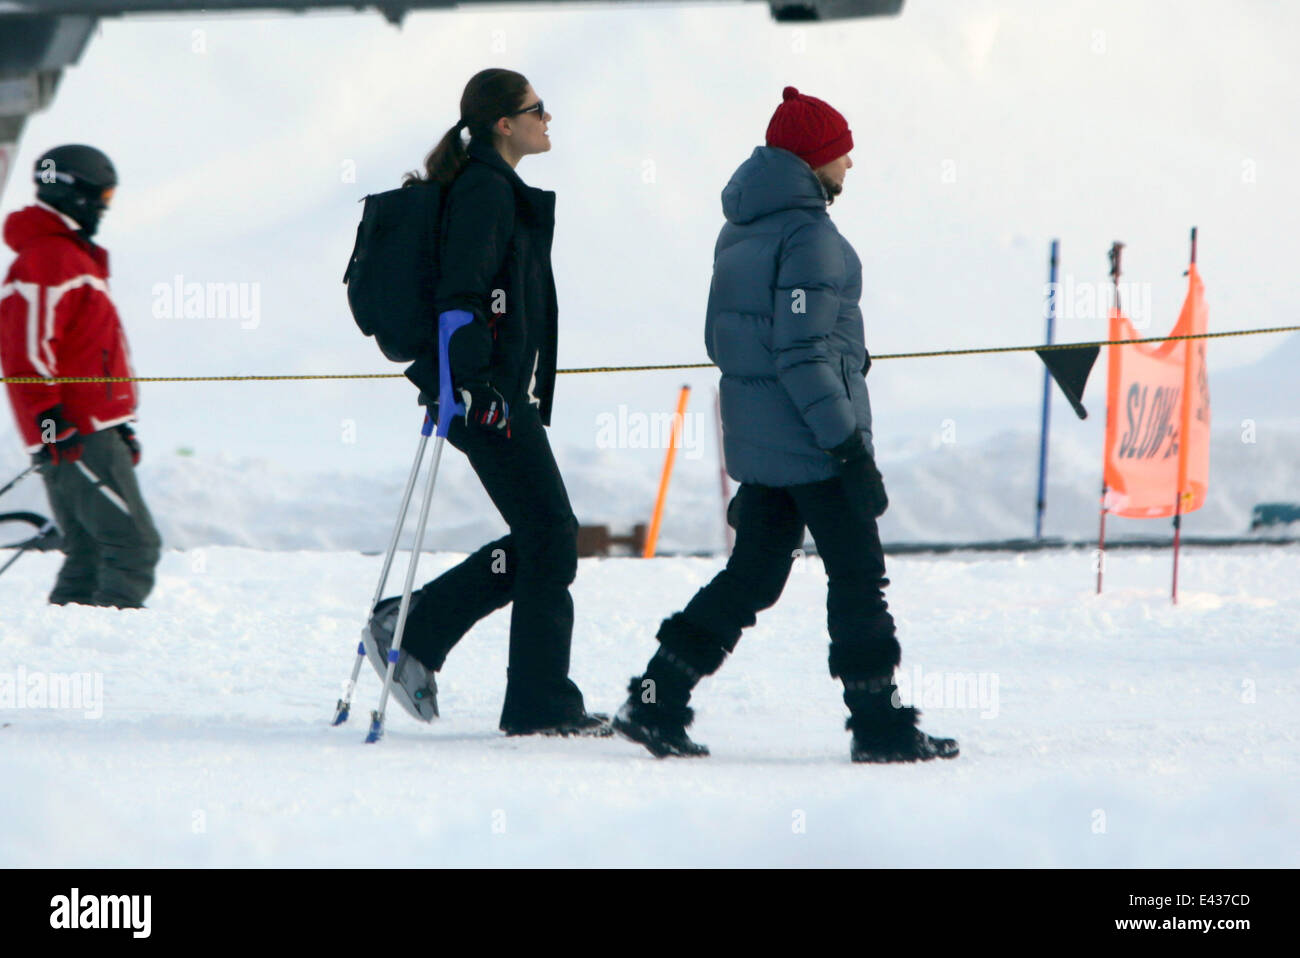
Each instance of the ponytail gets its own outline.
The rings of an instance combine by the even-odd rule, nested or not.
[[[464,124],[458,123],[446,132],[442,138],[425,159],[423,175],[418,171],[407,172],[403,179],[402,186],[410,186],[420,182],[437,182],[446,188],[454,181],[468,161],[468,154],[461,133]]]

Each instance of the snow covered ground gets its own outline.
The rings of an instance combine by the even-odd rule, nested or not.
[[[0,579],[0,694],[14,696],[0,714],[0,865],[339,865],[565,864],[956,866],[1300,866],[1300,658],[1295,573],[1300,547],[1185,551],[1180,606],[1169,605],[1167,552],[1112,553],[1106,595],[1096,597],[1088,552],[891,559],[891,600],[904,642],[903,685],[931,731],[960,739],[959,759],[912,767],[861,767],[850,764],[841,702],[825,668],[824,577],[816,558],[795,572],[785,595],[697,696],[696,737],[714,750],[707,760],[657,761],[627,741],[505,739],[495,729],[504,683],[508,614],[486,619],[453,653],[441,677],[443,719],[422,727],[393,706],[384,743],[363,746],[364,715],[376,700],[378,681],[366,665],[352,723],[328,727],[381,559],[352,553],[266,552],[228,546],[166,552],[150,610],[121,612],[42,603],[60,557],[29,554]],[[583,560],[577,582],[573,672],[593,709],[612,710],[652,650],[654,627],[718,569],[720,559]],[[37,684],[73,673],[91,673],[78,708],[39,708]],[[457,560],[445,552],[424,558],[430,575]]]

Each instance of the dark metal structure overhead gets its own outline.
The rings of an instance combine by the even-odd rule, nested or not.
[[[499,0],[402,0],[389,3],[367,3],[354,0],[0,0],[0,191],[4,187],[26,118],[52,103],[63,69],[78,62],[101,18],[133,14],[155,15],[228,12],[277,11],[299,13],[319,9],[375,10],[396,26],[413,10],[443,10],[499,2]],[[900,13],[904,0],[766,0],[773,19],[779,22],[804,22],[894,15]],[[555,0],[508,0],[514,3],[551,4]],[[593,3],[618,4],[628,0],[589,0]],[[659,0],[663,2],[690,2],[686,0]]]

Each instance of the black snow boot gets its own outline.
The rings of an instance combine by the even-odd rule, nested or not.
[[[690,739],[686,732],[693,720],[693,710],[685,705],[686,697],[674,696],[680,701],[670,702],[660,697],[660,690],[656,689],[647,702],[648,690],[643,677],[633,677],[629,684],[629,697],[613,719],[613,727],[620,735],[645,747],[657,758],[709,756],[709,748]]]
[[[852,732],[851,756],[852,762],[871,763],[893,763],[926,761],[938,758],[954,758],[959,754],[958,743],[954,739],[932,737],[916,727],[921,713],[913,707],[895,703],[897,691],[891,676],[860,680],[845,679],[844,699],[851,713],[845,727]]]
[[[608,716],[600,713],[587,713],[582,695],[575,684],[567,678],[549,682],[518,678],[514,672],[508,672],[507,688],[499,728],[508,736],[532,735],[605,737],[613,734]]]
[[[502,724],[501,729],[507,736],[540,735],[567,737],[571,736],[594,737],[608,737],[614,733],[608,715],[601,713],[583,713],[582,715],[546,724]]]

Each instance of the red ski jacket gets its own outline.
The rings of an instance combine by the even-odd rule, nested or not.
[[[5,243],[18,254],[0,287],[0,367],[6,377],[133,376],[127,342],[108,288],[108,254],[104,249],[76,235],[77,222],[39,201],[6,217],[3,233]],[[63,416],[85,436],[135,418],[137,398],[134,382],[111,383],[46,383],[6,384],[20,433],[30,453],[42,448],[37,415],[60,403]]]

